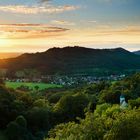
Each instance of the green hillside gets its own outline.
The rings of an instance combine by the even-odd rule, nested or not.
[[[119,71],[135,69],[140,69],[140,56],[132,53],[122,48],[110,49],[92,49],[81,47],[66,47],[64,48],[52,48],[45,52],[32,54],[24,54],[16,58],[1,60],[0,67],[1,68],[6,68],[11,73],[13,73],[19,70],[28,69],[35,69],[39,71],[43,74],[90,74],[98,72],[98,71],[102,73],[103,72]]]

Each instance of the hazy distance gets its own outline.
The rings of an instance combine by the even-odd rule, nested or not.
[[[11,58],[13,58],[18,56],[22,54],[23,53],[18,53],[14,52],[10,53],[11,52],[0,52],[0,59]]]

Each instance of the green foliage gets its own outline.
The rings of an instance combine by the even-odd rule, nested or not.
[[[57,103],[59,100],[63,95],[59,93],[54,93],[48,97],[49,102],[52,103]]]
[[[31,95],[27,93],[28,94],[24,93],[26,94],[22,94],[19,98],[19,100],[23,102],[25,107],[27,108],[33,105],[34,100],[32,96]]]
[[[140,106],[140,98],[138,98],[134,100],[129,100],[129,104],[132,108],[136,108],[134,107],[139,108]]]
[[[106,89],[100,91],[99,96],[99,103],[105,103],[105,102],[114,104],[115,103],[119,103],[119,98],[122,93],[125,96],[126,100],[127,101],[131,99],[135,99],[139,97],[140,97],[140,74],[136,74],[123,80],[118,82],[114,83]]]
[[[119,106],[115,105],[112,106],[108,104],[104,104],[102,105],[97,107],[97,109],[95,113],[88,113],[86,114],[86,118],[82,120],[80,120],[80,123],[70,122],[65,124],[61,124],[57,126],[49,132],[49,136],[51,137],[46,140],[127,140],[138,139],[140,136],[139,132],[140,130],[140,110],[126,110],[124,111],[119,108]]]
[[[36,88],[34,89],[38,91],[39,90],[39,86],[37,84],[34,88]]]
[[[121,113],[118,119],[116,119],[116,122],[115,120],[113,126],[108,133],[104,136],[105,138],[105,140],[126,140],[124,139],[129,140],[138,140],[140,137],[140,110],[130,110],[132,111],[128,111],[124,113]]]
[[[104,102],[109,103],[115,104],[120,102],[120,99],[121,91],[117,90],[104,90],[100,93],[99,102],[100,103],[106,103]]]
[[[110,107],[111,107],[111,105],[106,103],[105,104],[97,105],[96,108],[95,113],[94,111],[95,115],[96,116],[102,116],[103,113]]]
[[[0,78],[2,78],[6,76],[6,74],[7,70],[5,69],[0,69]]]
[[[60,99],[60,98],[65,96],[66,95],[74,95],[78,93],[81,93],[82,92],[81,88],[80,91],[78,88],[74,89],[76,88],[72,89],[70,88],[66,89],[68,88],[64,89],[66,88],[62,89],[62,92],[60,88],[60,91],[59,89],[52,91],[49,90],[47,96],[48,101],[51,103],[55,103],[56,104]]]
[[[125,79],[123,84],[124,84],[125,87],[129,90],[130,90],[133,95],[133,99],[134,98],[140,97],[140,74],[138,73],[134,75]]]
[[[0,85],[0,115],[1,113],[0,118],[0,128],[2,128],[6,127],[6,126],[10,120],[14,119],[17,114],[16,110],[15,112],[15,107],[13,106],[13,102],[15,98],[11,91],[10,91],[4,87],[5,86]]]
[[[84,93],[89,94],[97,94],[101,92],[103,90],[108,88],[109,87],[109,83],[108,83],[104,81],[91,85],[88,86],[90,87],[87,87],[84,91]]]
[[[89,101],[87,97],[86,96],[86,95],[81,94],[78,94],[74,95],[67,95],[62,97],[56,105],[55,108],[55,112],[58,112],[59,113],[61,118],[64,122],[66,121],[75,120],[77,116],[78,117],[84,117],[84,110],[88,105]]]
[[[31,78],[29,79],[37,78],[41,76],[39,71],[38,71],[35,69],[29,68],[31,69],[25,69],[18,71],[16,71],[15,76],[19,78]]]
[[[5,83],[3,79],[0,79],[0,85],[4,85]]]
[[[19,139],[17,138],[18,136],[18,130],[19,132],[18,124],[15,122],[10,122],[7,127],[7,130],[6,134],[9,139],[10,140]]]
[[[33,106],[36,107],[41,107],[39,108],[44,107],[45,107],[49,106],[49,102],[47,100],[43,99],[38,99],[34,101]]]
[[[30,132],[29,132],[27,128],[27,124],[26,119],[22,116],[18,116],[15,121],[10,122],[7,126],[6,133],[7,138],[8,136],[8,140],[34,140],[34,138]]]
[[[8,140],[4,133],[0,131],[0,140]]]
[[[87,85],[73,89],[64,89],[56,90],[40,91],[34,90],[34,92],[30,93],[18,91],[15,91],[11,89],[7,89],[4,85],[0,85],[0,140],[43,140],[45,136],[49,140],[140,140],[140,95],[139,91],[140,83],[140,74],[136,74],[121,81],[109,83],[103,82],[95,84]],[[125,109],[121,109],[120,105],[119,100],[121,94],[126,97],[126,102],[128,102],[128,107]]]
[[[46,107],[40,107],[42,108],[35,107],[31,109],[26,113],[26,115],[27,121],[30,127],[30,128],[33,132],[44,131],[48,131],[52,126],[54,122],[53,121],[53,115],[50,109]]]
[[[21,86],[16,88],[17,90],[25,92],[30,92],[31,90],[28,86],[22,85]]]
[[[26,127],[25,128],[27,127],[27,123],[25,118],[22,116],[18,116],[15,121],[16,123],[22,127]]]
[[[115,73],[119,74],[124,72],[124,71],[133,69],[135,70],[140,69],[140,58],[139,56],[127,51],[122,48],[112,49],[105,49],[101,50],[97,49],[91,49],[80,47],[67,47],[63,48],[52,48],[45,52],[33,54],[24,54],[14,59],[8,59],[4,61],[6,63],[2,63],[3,61],[2,59],[0,63],[0,68],[7,68],[8,70],[8,75],[11,76],[16,74],[16,76],[21,77],[25,76],[31,78],[35,77],[40,74],[38,72],[42,74],[52,75],[57,74],[75,74],[98,75],[96,76],[110,75]]]

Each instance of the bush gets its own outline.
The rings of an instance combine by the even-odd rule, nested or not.
[[[133,108],[137,107],[135,108],[139,108],[140,106],[140,98],[138,98],[134,100],[129,100],[129,102],[128,102],[131,107]]]

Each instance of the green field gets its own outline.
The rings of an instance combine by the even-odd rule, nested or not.
[[[42,90],[50,88],[60,88],[63,86],[54,84],[39,83],[30,83],[26,82],[28,83],[24,82],[6,82],[6,86],[9,88],[17,89],[18,87],[23,86],[27,86],[30,88],[28,89],[33,89],[34,90],[36,85],[37,86],[38,86],[40,91],[41,90]]]

